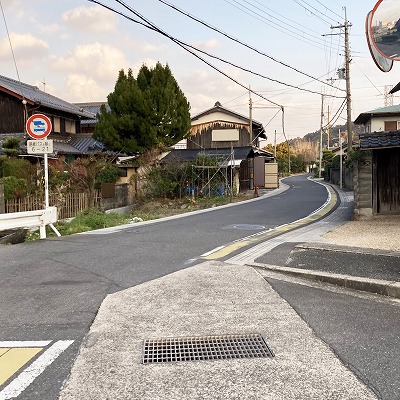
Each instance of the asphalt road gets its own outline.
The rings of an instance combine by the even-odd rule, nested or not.
[[[267,278],[267,280],[283,299],[284,298],[307,323],[315,333],[319,337],[334,351],[346,366],[350,369],[368,386],[373,390],[379,399],[388,400],[398,400],[400,396],[400,336],[399,332],[400,320],[400,301],[391,301],[380,296],[368,295],[363,296],[357,295],[355,291],[334,291]]]
[[[141,225],[134,225],[126,229],[109,233],[100,232],[43,240],[11,246],[0,247],[0,266],[1,270],[0,291],[0,321],[0,341],[74,340],[73,344],[58,357],[18,398],[23,399],[56,399],[59,389],[69,370],[81,342],[88,330],[102,301],[107,294],[157,278],[187,267],[201,261],[201,255],[217,247],[252,234],[306,217],[326,201],[328,191],[323,186],[307,180],[305,175],[288,178],[284,181],[291,187],[279,195],[233,206],[171,220]]]

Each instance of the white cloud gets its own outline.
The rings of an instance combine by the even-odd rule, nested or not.
[[[15,8],[21,4],[21,0],[5,0],[7,1],[3,1],[2,4],[3,10],[6,10],[14,7]]]
[[[109,11],[97,5],[90,7],[79,7],[71,10],[63,14],[62,17],[63,22],[75,29],[80,30],[99,32],[106,33],[115,31],[118,19]]]
[[[119,69],[126,69],[129,67],[129,63],[122,52],[118,49],[114,47],[97,43],[81,45],[76,46],[68,56],[64,57],[53,57],[52,67],[57,70],[69,73],[79,73],[96,80],[108,82],[115,82],[117,78]]]
[[[30,64],[38,62],[43,62],[43,58],[47,56],[48,50],[48,44],[42,40],[29,34],[10,33],[10,38],[17,63]],[[7,37],[4,37],[0,42],[0,61],[4,61],[8,62],[12,59],[12,55],[9,41]]]
[[[106,101],[107,95],[111,92],[105,89],[104,86],[100,86],[94,79],[82,74],[69,74],[66,79],[65,84],[65,93],[64,97],[70,99],[74,102],[102,101]]]
[[[193,43],[194,47],[198,48],[201,50],[205,51],[209,51],[217,49],[219,46],[219,41],[216,39],[212,39],[205,41],[197,42]]]

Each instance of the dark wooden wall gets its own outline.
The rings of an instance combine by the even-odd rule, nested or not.
[[[80,133],[80,121],[77,115],[67,113],[46,107],[41,107],[29,105],[26,106],[26,110],[21,100],[1,91],[0,94],[0,133],[23,133],[25,130],[25,119],[35,113],[42,113],[48,116],[53,121],[53,117],[56,116],[60,118],[60,134],[69,134],[66,130],[65,119],[74,120],[76,133]]]
[[[192,134],[187,141],[187,149],[212,148],[230,148],[232,144],[232,146],[236,147],[240,147],[249,146],[251,142],[248,128],[244,126],[231,123],[210,123],[202,125],[199,125],[192,127]],[[234,142],[224,141],[212,142],[212,129],[239,129],[239,140]]]
[[[381,214],[400,213],[400,148],[395,148],[391,149],[374,150],[374,162],[376,166],[376,181],[375,196],[377,209],[376,211]]]
[[[21,101],[12,97],[8,95],[4,95],[0,93],[0,133],[20,133],[24,132],[25,116],[24,111],[24,107]]]

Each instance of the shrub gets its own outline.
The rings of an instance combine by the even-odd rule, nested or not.
[[[26,180],[22,178],[18,178],[14,176],[8,176],[1,179],[4,185],[4,196],[6,200],[10,200],[23,197],[26,195],[27,188],[27,184]]]
[[[103,169],[96,174],[96,177],[95,188],[100,190],[102,183],[115,183],[122,174],[122,171],[117,166],[113,164],[107,163]]]

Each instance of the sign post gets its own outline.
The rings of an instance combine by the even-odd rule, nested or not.
[[[44,167],[45,189],[45,208],[49,209],[48,166],[48,154],[53,152],[53,141],[50,139],[46,139],[52,129],[52,124],[50,119],[45,114],[34,114],[28,118],[26,122],[26,130],[28,134],[33,140],[27,140],[27,148],[28,154],[44,154]],[[40,238],[46,238],[45,226],[40,226]],[[61,236],[52,223],[49,224],[57,236]]]

